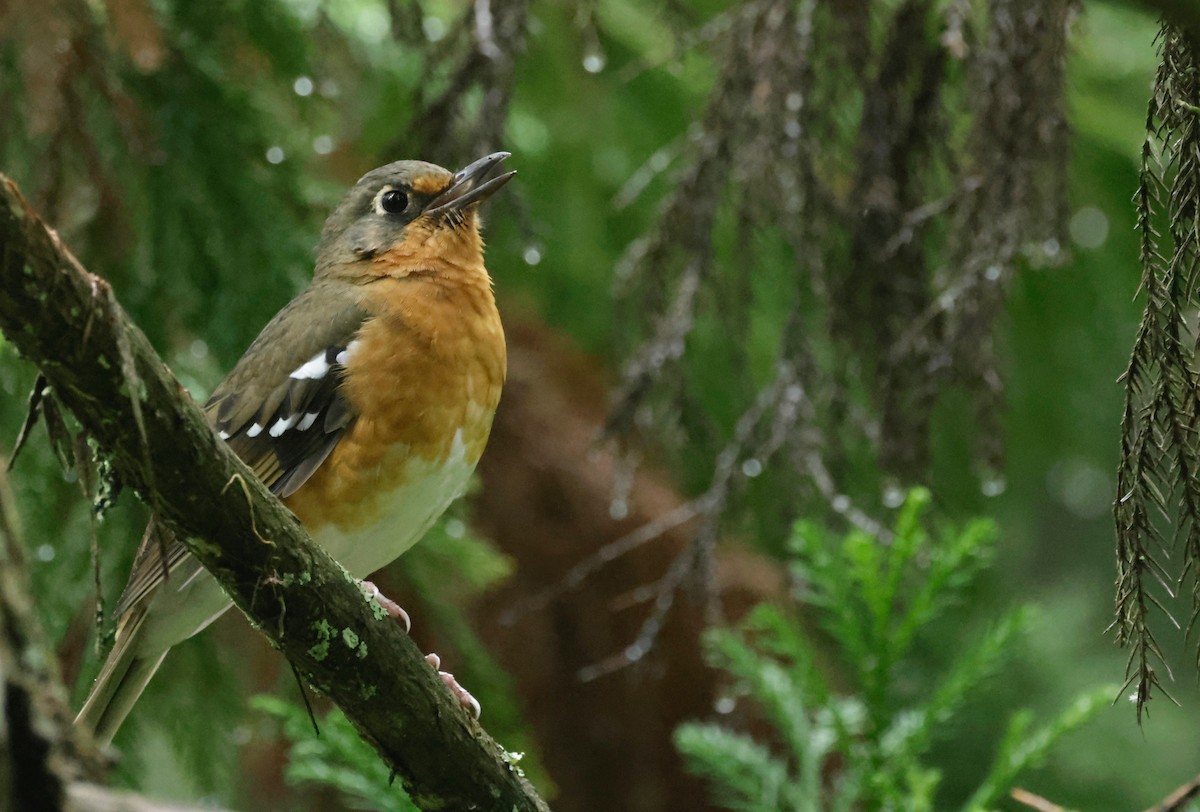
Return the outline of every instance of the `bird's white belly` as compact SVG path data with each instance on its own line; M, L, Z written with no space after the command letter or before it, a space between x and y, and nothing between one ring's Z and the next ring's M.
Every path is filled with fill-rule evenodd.
M366 525L343 530L335 525L326 525L315 531L312 537L355 577L362 578L389 563L414 545L424 535L450 504L464 492L469 482L475 463L469 456L461 430L456 434L447 459L437 463L418 457L411 457L404 462L404 474L399 485L380 498L378 505L378 518ZM391 453L408 454L402 448Z

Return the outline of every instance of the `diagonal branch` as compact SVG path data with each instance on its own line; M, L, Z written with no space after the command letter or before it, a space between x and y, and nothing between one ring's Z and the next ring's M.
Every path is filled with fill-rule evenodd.
M219 439L145 338L116 302L108 283L86 271L31 209L12 181L0 174L0 330L44 374L58 397L106 452L122 481L133 487L206 566L247 616L311 683L334 700L397 775L418 806L425 809L546 810L546 805L505 758L505 752L470 718L444 688L413 642L367 598L354 580L308 537L296 520ZM227 487L238 478L246 487Z
M1145 812L1178 812L1186 807L1189 802L1200 796L1200 774L1173 791L1160 803L1145 810Z

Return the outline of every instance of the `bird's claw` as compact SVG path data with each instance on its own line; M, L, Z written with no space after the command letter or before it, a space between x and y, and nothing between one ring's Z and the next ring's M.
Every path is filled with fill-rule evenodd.
M400 605L383 594L373 582L364 580L362 586L367 595L378 603L391 618L399 620L403 623L406 634L411 628L411 621L408 614Z
M470 693L459 684L453 674L440 670L440 657L435 653L430 653L425 656L425 661L433 667L442 681L464 708L474 719L478 720L481 714L481 705Z
M481 716L481 705L472 695L459 684L453 674L440 670L440 658L435 652L425 655L426 662L437 672L440 679L464 708L475 720ZM408 614L401 606L383 594L373 582L363 580L362 586L365 593L379 604L389 616L402 622L407 633L411 627L411 622Z

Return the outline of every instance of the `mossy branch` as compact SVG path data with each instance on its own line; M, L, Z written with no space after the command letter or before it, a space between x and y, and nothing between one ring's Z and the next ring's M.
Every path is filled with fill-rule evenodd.
M45 375L58 398L111 457L120 479L134 488L218 580L247 616L311 683L335 701L396 774L422 809L547 810L547 806L504 758L504 753L444 688L411 639L366 596L354 580L308 537L297 521L212 431L202 414L115 299L107 282L87 271L37 216L11 180L0 174L0 330ZM237 479L246 487L229 487Z

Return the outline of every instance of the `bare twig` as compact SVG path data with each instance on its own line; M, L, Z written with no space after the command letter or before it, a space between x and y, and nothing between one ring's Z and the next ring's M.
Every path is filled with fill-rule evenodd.
M719 615L712 562L720 519L733 492L744 482L761 474L764 467L784 444L800 414L803 391L796 381L794 367L786 360L776 365L776 375L738 420L731 439L717 456L710 485L704 494L608 545L575 566L559 583L535 597L538 606L575 586L606 563L636 547L660 537L670 529L700 517L701 523L690 544L676 556L663 576L655 583L642 586L621 598L622 605L654 601L634 640L617 654L579 670L581 681L590 681L636 663L652 650L678 592L690 575L698 575L710 610L710 621ZM756 443L755 436L759 431L765 435Z
M719 13L699 27L676 36L668 52L643 58L632 62L621 69L617 76L618 80L623 83L631 82L643 73L665 64L676 62L682 54L689 54L710 45L724 35L734 23L741 8L736 7Z
M612 208L619 211L627 207L637 200L654 179L664 173L679 156L683 147L681 136L673 139L650 155L638 168L633 171L613 197L610 204Z
M651 612L644 621L635 640L617 654L599 662L580 669L578 676L581 682L588 682L617 671L636 663L652 650L677 594L692 566L692 549L688 549L676 557L654 590L655 598Z
M222 812L219 808L206 805L202 808L170 802L151 799L131 792L115 790L87 782L74 782L67 787L67 799L63 808L64 812Z
M1026 790L1019 788L1014 788L1011 792L1011 796L1014 800L1039 812L1065 812L1064 808L1048 800L1041 796Z
M1183 809L1188 802L1200 796L1200 774L1172 792L1159 804L1149 808L1144 812L1176 812Z
M673 510L609 543L571 567L557 583L533 594L507 610L501 620L509 625L530 612L540 610L564 594L576 588L595 572L616 559L644 545L661 537L675 528L691 521L705 511L704 496L683 504Z
M694 322L696 294L709 268L709 258L706 254L691 261L680 277L674 298L666 313L659 320L653 338L646 342L626 364L623 373L623 383L613 398L614 404L605 430L607 434L625 430L631 425L634 413L652 385L660 379L665 369L672 368L684 354L686 338Z
M935 200L922 204L904 215L896 232L886 241L876 257L876 261L883 262L894 258L901 247L912 242L917 236L919 228L934 218L946 213L961 202L963 198L975 192L982 182L978 176L968 176L950 194Z

